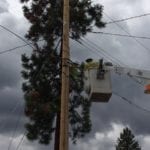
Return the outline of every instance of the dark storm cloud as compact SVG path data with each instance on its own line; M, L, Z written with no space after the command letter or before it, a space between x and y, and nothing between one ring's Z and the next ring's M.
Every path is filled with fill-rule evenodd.
M21 90L21 86L20 82L21 78L20 74L21 68L20 57L21 51L17 51L0 57L0 98L1 102L0 109L0 121L5 122L5 127L2 131L0 126L1 135L7 136L6 140L8 143L8 137L12 135L18 118L20 114L19 113L22 108L20 105L23 101ZM91 115L92 119L93 129L91 133L87 135L83 141L86 141L93 138L96 132L100 132L104 133L112 130L112 122L119 124L129 125L134 130L136 134L141 134L145 135L150 134L150 130L149 126L150 122L150 114L138 109L124 101L117 96L113 95L108 104L102 103L93 103L91 109ZM130 66L133 66L138 68L142 66L149 66L148 53L140 46L133 40L117 37L111 37L99 35L99 36L90 34L88 38L103 48L112 56L119 59ZM113 75L113 91L114 91L134 102L140 106L150 110L150 105L149 96L143 95L143 87L140 86L128 77L124 76ZM120 0L112 1L110 6L105 8L104 4L104 10L113 18L122 18L139 14L140 14L144 11L139 12L140 8L141 2L133 0L132 1L128 0L125 1ZM8 27L23 37L27 30L29 26L26 22L18 19L11 14L5 16L1 16L1 23L7 27ZM91 51L87 48L82 46L78 43L74 42L71 46L71 50L73 59L82 61L90 57L98 59L105 56L99 55L93 51L93 47ZM134 21L121 23L124 28L130 32L135 35L147 35L149 30L149 20L144 20L141 24L140 19L135 23ZM4 50L20 45L24 44L23 42L14 36L1 30L0 43L0 50ZM50 149L50 146L40 146L34 142L27 142L26 139L22 146L22 148L29 150L38 149ZM121 33L125 33L115 25L111 25L105 27L104 31L114 32ZM21 114L22 118L20 122L17 135L20 140L21 136L24 127L25 119L23 114ZM111 141L102 141L100 149L105 150L110 150L112 145L110 145ZM15 107L18 101L20 101L18 106L15 111L11 113L13 108ZM149 41L141 41L148 47L149 47ZM7 9L3 9L6 7L0 7L0 13ZM104 16L106 21L110 21L106 16ZM2 0L0 3L6 4ZM22 50L26 50L30 48L26 48ZM93 148L95 148L93 144Z
M2 117L1 121L2 119L0 126L0 134L2 135L9 136L13 136L11 135L15 132L16 135L20 135L21 134L23 130L25 130L26 119L22 111L23 109L24 108L20 107L21 110L19 110L19 108L16 109L17 113L16 112L11 114L10 116L10 114L4 115L2 116L1 114L1 119Z
M0 107L0 113L5 114L5 113L13 108L19 104L22 104L23 102L23 97L22 93L20 89L17 89L20 87L14 88L7 87L1 90L0 91L0 98L2 106L1 104Z
M0 57L0 98L1 102L0 109L0 131L1 135L10 136L11 136L12 132L14 132L19 117L21 118L20 119L16 134L20 134L24 128L25 120L24 114L22 113L24 109L23 102L24 102L23 98L23 94L21 90L21 53L27 49L28 50L27 46L26 49L18 49L15 51L10 52L5 54L1 54ZM22 41L7 31L1 28L0 31L1 31L0 42L0 51L7 50L20 45L24 44ZM25 27L24 29L25 24L21 27L19 27L17 18L8 13L7 14L3 16L0 18L1 22L2 25L8 28L21 36L23 36L25 31Z
M96 132L102 132L104 133L112 130L112 121L118 124L129 125L134 130L135 134L142 135L150 135L150 130L149 126L150 122L150 113L145 112L128 103L124 101L119 97L115 95L113 95L109 103L105 104L105 103L93 104L91 108L91 115L93 127L91 133L87 135L83 141L87 141L87 139L92 139ZM108 54L107 60L116 62L120 64L120 65L125 64L129 67L133 68L132 67L144 69L150 69L149 64L150 64L149 55L149 51L139 44L135 39L131 38L125 38L109 36L101 35L95 35L91 34L86 37L99 46L96 48L90 48L91 52L85 47L80 46L76 42L76 47L80 47L75 49L74 50L73 54L76 58L80 58L82 53L84 60L90 57L100 59L100 55L104 58L103 54L99 52L99 56L96 51L101 50L101 46ZM144 86L141 86L128 77L115 75L113 77L113 90L118 93L122 96L126 97L133 102L142 107L146 109L150 110L150 106L149 95L144 95ZM140 36L144 33L148 35L148 26L149 20L145 25L140 18L139 20L134 20L130 22L123 22L118 24L128 32L134 35ZM114 24L108 26L100 31L115 33L128 34L120 28ZM118 9L116 12L111 15L109 14L112 18L121 18ZM149 41L138 39L144 46L149 48ZM136 15L136 11L133 15L130 16ZM87 43L86 46L90 47ZM114 9L109 9L112 11ZM126 17L129 15L127 13ZM110 20L107 18L108 22ZM78 51L78 53L75 52Z
M143 134L145 135L150 134L150 130L149 126L150 122L150 113L146 112L135 107L135 106L128 103L119 97L114 94L110 100L108 104L103 103L95 104L93 102L92 111L93 129L97 129L93 132L99 131L102 132L106 131L111 128L111 123L113 122L120 123L125 125L129 125L136 133L137 134ZM149 96L144 95L143 93L143 89L136 83L130 79L126 77L121 77L115 76L117 77L113 77L113 91L114 91L120 95L130 100L134 103L146 109L150 109L150 105Z
M102 53L103 52L99 52L100 55L110 61L116 62L121 65L125 65L136 68L146 69L150 69L149 65L150 61L149 57L148 56L150 55L149 40L145 40L132 38L126 37L113 36L100 34L90 34L88 37L90 40L93 39L95 40L91 42L93 42L97 45L97 49L100 51L106 51L107 58L106 56L104 57ZM95 28L94 31L102 31L106 32L123 34L128 35L128 33L132 35L143 36L149 36L148 27L148 25L149 21L147 20L143 22L144 18L140 18L140 19L128 21L126 22L122 22L117 25L115 24L110 24L106 25L106 27L100 30L99 30ZM107 18L108 21L112 21L106 16L104 14L104 18ZM95 53L95 58L99 58L96 55L96 51ZM116 16L120 13L116 12L115 15ZM113 18L114 17L109 14L109 17ZM100 49L103 48L103 50Z
M20 77L21 77L19 68L18 64L21 63L18 61L20 61L19 59L12 55L9 59L9 57L2 56L4 57L1 56L0 63L0 89L4 88L5 87L12 87L17 85L18 83L19 81L20 83ZM16 62L17 61L19 62Z
M150 120L150 114L138 109L124 101L117 96L113 95L109 103L107 104L100 103L98 104L93 104L92 109L93 130L92 136L97 130L102 132L106 131L110 129L111 131L111 122L115 122L119 124L129 125L138 135L143 134L145 135L150 134L150 130L149 126ZM90 38L93 39L101 46L108 52L109 52L110 56L114 56L117 58L129 67L132 67L144 69L150 69L149 64L150 64L149 57L149 41L138 39L148 49L146 49L134 39L130 38L125 38L109 36L99 35L94 39L95 35L90 35ZM126 97L140 106L150 110L150 100L149 102L150 97L143 94L143 88L136 83L130 79L124 76L113 76L113 85L114 91L118 92L121 95ZM106 8L104 4L104 11L112 18L125 18L130 16L134 16L143 13L145 13L141 6L143 6L145 2L142 4L136 1L123 1L117 0L119 1L110 1L106 2ZM125 22L119 23L122 28L133 35L143 36L141 35L149 36L149 31L148 27L149 21L149 17L145 18L141 18ZM114 24L110 25L107 25L103 31L115 33L128 34L121 29L121 28ZM111 21L108 17L104 15L107 21ZM114 9L111 4L116 4ZM119 13L121 9L123 13ZM118 60L116 61L121 64ZM127 11L123 11L124 10L129 10ZM134 7L133 5L134 2Z
M24 105L23 96L21 90L17 87L9 88L11 87L6 87L1 90L0 91L0 99L1 103L0 108L0 134L10 134L10 132L13 132L15 127L17 124L19 125L16 132L19 133L21 132L22 128L24 128L25 117L24 114Z
M4 54L0 54L0 89L4 87L15 86L20 82L21 78L21 67L22 69L21 62L21 54L26 53L24 52L29 53L31 50L31 48L27 46L27 47L20 48L15 50L16 51L11 51L7 53ZM2 17L0 20L1 22L0 24L7 28L13 32L24 38L25 33L28 26L24 20L22 18L22 20L19 25L18 23L19 19L15 17L11 14L7 13L7 15ZM18 46L26 44L26 43L11 33L4 29L0 27L0 33L1 31L0 40L0 52L14 48Z

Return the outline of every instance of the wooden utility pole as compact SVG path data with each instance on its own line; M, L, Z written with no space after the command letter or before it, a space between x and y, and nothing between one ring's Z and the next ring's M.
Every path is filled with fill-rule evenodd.
M61 85L61 109L60 126L60 137L59 150L68 150L68 134L69 120L68 121L69 114L68 116L69 111L68 107L69 103L69 65L68 61L70 57L69 46L69 0L64 0L63 11L63 34L62 51L62 71L61 78L62 76Z

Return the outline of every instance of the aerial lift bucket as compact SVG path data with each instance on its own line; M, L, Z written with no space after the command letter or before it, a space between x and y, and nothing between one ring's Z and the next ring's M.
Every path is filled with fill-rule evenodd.
M108 102L112 94L111 77L110 71L105 71L105 69L103 65L103 61L101 59L99 63L93 62L88 62L85 66L85 89L87 92L89 96L89 99L93 102Z

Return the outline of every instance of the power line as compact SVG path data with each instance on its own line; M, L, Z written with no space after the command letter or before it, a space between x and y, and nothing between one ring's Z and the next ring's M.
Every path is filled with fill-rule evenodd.
M10 141L8 146L8 150L12 149L11 148L11 146L13 142L17 129L20 122L22 115L23 111L22 108L18 114L18 116L16 124L14 128L14 133L13 131L11 138L10 136ZM21 104L21 106L22 106L22 105ZM21 111L22 111L22 112L21 113Z
M27 134L26 131L25 131L20 140L16 148L16 150L19 150L20 147L23 142L26 135Z
M93 31L89 33L101 34L115 36L128 37L133 38L137 38L150 40L150 37L134 36L135 35L127 35L116 33L103 32Z
M115 59L115 63L119 65L119 66L123 66L121 65L126 66L128 65L126 65L120 61L120 60L116 58L111 56L110 54L104 52L107 52L99 46L88 39L85 39L89 41L87 43L86 41L82 39L82 42L80 41L78 41L74 40L77 42L81 45L85 47L86 49L87 47L89 51L90 50L90 53L92 51L97 54L101 57L100 53L103 51L100 51L100 49L103 50L104 53L102 55L107 57L107 59L113 62L114 62ZM128 75L134 82L138 83L138 85L143 86L141 83L141 81L140 83L137 79L132 77ZM92 47L93 47L91 50L90 47ZM82 43L85 42L87 44ZM89 47L88 48L88 45L91 46ZM96 50L95 48L96 46Z
M108 22L105 23L108 24L109 24L121 22L129 20L138 18L148 16L150 15L150 13L144 13L146 14L138 15L139 16L134 16L122 19L112 21Z
M132 105L138 109L139 109L147 113L150 113L150 110L148 110L134 103L130 100L125 97L122 96L115 92L112 93L119 97L123 100L127 102L128 104Z
M47 62L47 58L43 63L43 64L38 72L38 74L37 72L34 76L33 74L34 77L34 80L37 79L38 76L43 69L46 62ZM20 141L17 146L16 149L17 150L19 150L20 147L23 142L26 135L27 134L26 131L25 131L21 139L20 140ZM56 45L55 49L57 49L59 46L61 39L60 39ZM12 143L12 142L11 141L11 143ZM10 145L11 145L11 144L10 143ZM9 149L8 148L8 150L9 150Z
M0 55L6 53L13 51L20 48L28 46L30 44L25 44L25 45L18 46L11 49L1 51L0 54ZM44 40L40 40L37 42L42 41ZM83 45L81 41L80 44L82 44ZM29 43L31 44L33 43ZM79 42L79 41L78 40L78 42ZM84 44L84 46L85 46L85 45ZM102 49L102 48L101 47L101 49ZM90 48L90 50L91 50L91 49ZM104 55L104 54L103 53L103 55ZM107 55L107 57L108 57L108 56Z
M119 27L119 28L130 36L132 36L130 33L131 32L129 32L122 27L121 25L116 22L113 21L116 21L109 16L109 15L104 12L104 15L108 17L106 18L108 18L113 22L114 22L117 27ZM149 48L148 48L142 43L137 39L133 37L132 38L134 39L132 40L136 40L134 41L142 47L149 52L150 50ZM135 80L134 81L140 85L142 85L138 80L131 77L131 79Z
M106 60L111 60L112 61L110 58L108 58L108 56L105 55L105 54L100 52L100 51L98 52L98 50L97 50L92 46L91 45L82 39L82 42L79 42L79 41L75 41L78 42L82 46L86 48L89 50L89 52L91 52L91 53L94 52L94 54L98 55L98 56L102 57L102 56L106 57ZM84 44L85 43L85 44ZM90 46L90 47L89 46ZM91 48L90 48L91 47ZM93 48L92 47L93 47ZM94 48L94 49L93 49Z
M116 59L117 59L117 63L115 62L117 64L120 66L123 66L121 65L126 66L128 66L123 63L118 59L116 58L111 56L110 54L104 52L106 52L106 51L96 44L91 41L87 39L85 39L89 41L85 43L87 44L86 45L82 43L85 42L82 38L82 40L83 42L75 40L77 42L81 45L85 47L85 48L89 48L87 49L91 51L89 52L94 51L92 52L97 53L101 58L101 55L99 53L103 52L98 49L101 48L99 49L103 50L104 54L102 55L105 56L109 59L107 60L111 60L113 62L115 61L113 60L114 58L116 62ZM127 75L129 77L135 82L139 85L143 87L143 84L139 81L138 80L138 79L131 77L133 76ZM91 45L93 45L92 48L95 44L95 47L98 47L96 49L94 48L95 49L90 49ZM86 46L89 45L90 42L91 43L90 47Z
M26 44L24 45L18 46L10 49L1 51L0 54L0 55L6 53L11 52L9 51L13 51L20 48L28 46L30 44Z
M14 113L19 105L20 102L18 101L13 108L13 109L10 110L9 113L10 114ZM0 125L0 130L4 129L5 126L3 126L7 123L5 122L6 118L5 117L1 122L3 123L1 124Z
M133 37L134 40L142 47L146 50L150 51L150 49L148 48L142 43L137 39ZM133 36L119 24L116 22L114 22L117 27L118 27L130 36ZM116 21L110 17L110 16L105 13L103 14L108 17L111 21Z
M108 58L108 60L110 60L110 61L114 62L120 66L124 65L123 66L127 66L118 59L110 55L110 54L101 47L98 45L97 44L86 38L83 38L87 40L87 42L86 43L87 45L90 45L91 44L95 51L97 51L98 53L103 53L104 56L106 56ZM85 40L82 39L85 42ZM91 43L89 44L89 43ZM94 47L96 47L94 48ZM97 48L95 49L95 48ZM116 60L114 61L114 60Z
M17 49L25 47L30 45L31 44L33 43L29 43L27 44L21 45L7 50L0 51L0 55L3 54L13 51ZM40 40L37 42L43 41L45 40Z
M2 25L0 25L0 27L14 35L20 39L27 44L33 49L34 49L32 45L30 44L23 38L22 37L11 30Z
M86 43L87 44L82 43L85 41L83 39L82 42L80 41L75 40L77 43L86 48L88 49L86 50L90 50L88 51L92 53L92 52L97 53L95 54L100 56L101 57L103 56L101 55L100 54L97 50L96 52L92 47L92 49L90 48L91 46L90 47L86 45L89 45Z

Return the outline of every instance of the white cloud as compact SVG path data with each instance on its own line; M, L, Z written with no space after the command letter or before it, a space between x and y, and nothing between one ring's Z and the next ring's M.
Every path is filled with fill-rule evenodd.
M112 123L112 129L105 132L99 132L97 131L94 136L94 137L85 142L82 141L78 142L76 146L72 146L75 148L73 149L91 150L115 150L115 146L117 139L119 136L121 131L123 130L124 126L120 124Z
M104 133L100 132L96 132L94 137L85 142L81 141L76 144L78 145L72 146L73 148L73 150L79 149L86 150L115 150L115 146L117 142L118 137L119 139L120 133L124 130L122 129L126 127L125 126L121 124L112 123L112 129L105 132ZM145 136L141 135L137 136L135 134L135 139L137 140L139 144L142 149L143 150L149 150L150 144L150 136Z
M8 11L8 2L7 4L6 0L1 0L0 3L0 14Z
M14 1L10 0L7 0L8 4L9 4L9 8L8 9L10 14L11 14L16 17L21 19L22 17L23 19L22 6L20 2L20 0L12 0Z
M149 150L150 146L150 136L145 136L147 137L142 137L141 140L142 140L141 144L143 144L141 146L143 150Z

